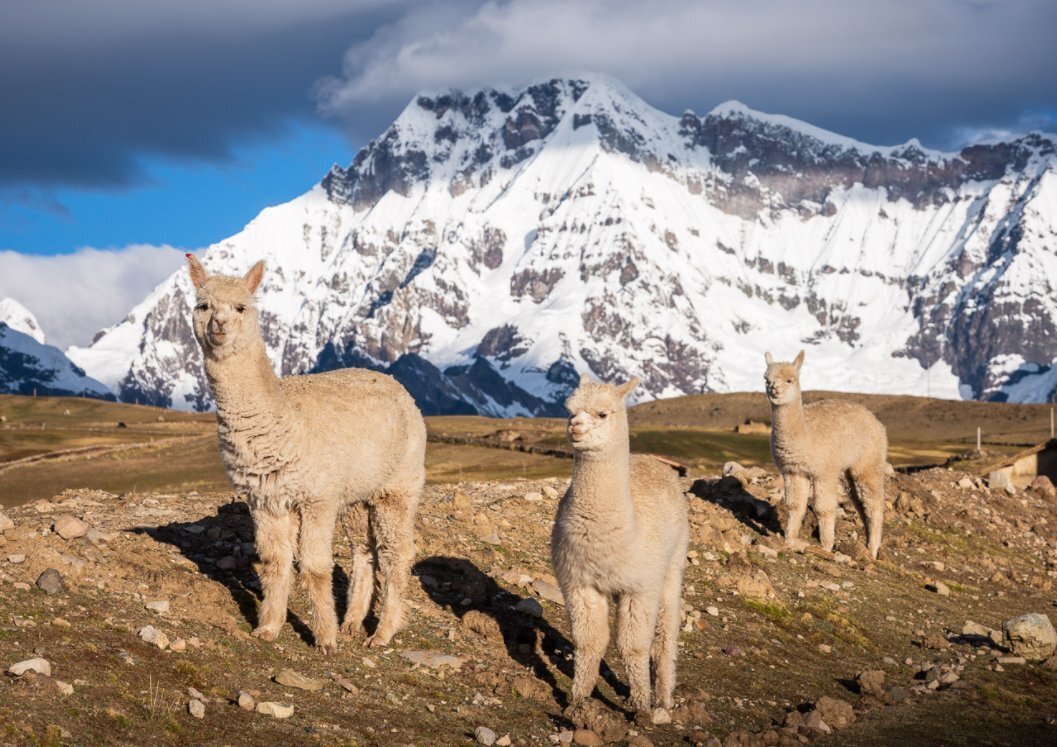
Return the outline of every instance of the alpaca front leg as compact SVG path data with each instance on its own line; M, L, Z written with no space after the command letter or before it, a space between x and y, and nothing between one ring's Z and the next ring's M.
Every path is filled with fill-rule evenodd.
M374 577L375 569L369 525L368 506L363 503L356 503L349 506L343 521L352 552L352 566L349 579L347 609L341 629L342 634L351 636L357 634L362 628L363 622L370 608L374 587Z
M674 704L673 693L676 680L676 664L681 613L682 581L686 551L685 546L671 568L664 582L660 610L658 614L656 634L651 653L655 674L654 701L659 706L670 710Z
M563 588L575 651L574 660L574 675L570 698L569 710L575 710L585 702L594 688L599 672L599 667L609 640L608 619L608 603L605 596L591 588L580 588L567 591Z
M799 548L802 544L799 539L802 522L806 511L808 499L810 492L810 483L807 477L799 474L786 474L784 477L785 497L788 513L785 535L787 546L791 548Z
M650 657L651 645L656 631L657 617L660 600L656 593L626 594L619 597L616 622L617 632L617 647L625 664L631 693L627 705L639 717L649 719L651 711L650 672Z
M390 492L381 497L370 508L370 526L377 555L377 567L381 577L379 622L374 634L365 641L365 645L371 647L386 646L403 625L405 617L405 598L415 551L414 544L415 536L414 523L418 500L417 495L403 492Z
M868 549L872 558L877 559L882 540L885 507L884 488L884 473L883 466L874 471L862 477L858 488L863 506L868 537Z
M835 540L835 526L839 487L836 480L824 479L815 481L814 490L814 508L818 519L820 544L822 549L827 552L832 552Z
M315 646L324 653L336 652L338 627L332 584L333 564L333 536L336 519L336 506L314 503L303 507L301 519L300 552L301 572L313 607L312 629Z
M253 512L256 551L260 559L258 571L263 598L258 617L258 624L253 632L254 636L270 641L276 639L286 619L288 600L292 580L294 547L297 523L290 511L276 515L260 510Z

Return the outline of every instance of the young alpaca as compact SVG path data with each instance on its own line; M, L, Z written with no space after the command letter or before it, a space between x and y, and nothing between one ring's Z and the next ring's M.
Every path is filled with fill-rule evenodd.
M689 534L687 502L672 469L649 456L630 455L627 417L624 399L638 383L638 378L618 387L591 381L586 374L565 404L570 414L568 434L575 455L571 485L559 504L552 535L551 560L564 596L575 649L575 669L569 708L574 712L591 695L608 641L608 598L614 596L617 604L617 645L626 666L631 692L629 706L640 716L651 714L650 663L654 663L656 704L669 709L673 702L682 584Z
M220 450L232 484L248 501L255 529L263 595L256 636L274 641L286 619L295 550L313 607L312 629L316 646L327 653L336 649L338 625L332 588L332 544L336 519L345 508L353 551L347 613L341 632L352 634L360 629L375 590L375 563L381 604L377 629L365 645L386 645L403 624L405 593L414 553L414 520L424 483L425 426L419 410L404 388L389 376L357 368L312 375L277 378L264 349L253 296L265 272L263 261L254 265L244 278L210 275L189 253L190 275L198 296L193 314L194 333L203 351L206 375L216 403Z
M784 477L786 501L789 512L785 535L787 543L791 548L800 544L798 536L810 493L814 495L813 506L818 519L821 547L832 552L841 475L847 474L854 486L854 498L867 530L869 553L876 560L881 543L885 503L884 484L887 456L887 430L870 411L858 404L837 400L825 400L803 406L799 378L804 355L802 350L793 362L775 362L769 352L765 354L767 366L765 375L767 396L772 406L771 452L776 465Z

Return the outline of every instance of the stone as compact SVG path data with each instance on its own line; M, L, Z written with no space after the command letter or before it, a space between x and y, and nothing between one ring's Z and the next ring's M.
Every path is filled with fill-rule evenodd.
M244 710L251 711L255 710L255 700L251 694L245 691L239 691L237 698L237 703L240 708Z
M90 526L86 523L69 514L63 514L56 519L53 525L53 529L59 536L65 540L71 540L83 537L88 533Z
M168 614L170 610L170 602L167 600L159 600L157 601L148 602L145 606L146 609L160 615Z
M271 701L258 702L255 707L256 712L266 715L269 715L277 719L286 719L293 715L295 710L293 705Z
M452 501L454 509L457 513L467 514L468 515L472 514L472 503L469 497L463 492L458 490L453 493Z
M238 562L235 557L229 555L223 557L216 562L216 567L221 570L233 570L237 568Z
M538 502L543 500L543 493L534 491L523 494L523 499L528 502Z
M359 695L359 688L353 683L345 677L337 673L331 673L331 679L348 693L354 696Z
M598 734L591 730L583 729L577 729L573 734L572 743L578 745L586 745L590 746L603 744L603 740Z
M1039 613L1029 613L1004 621L1002 627L1005 645L1014 655L1021 656L1031 661L1041 661L1052 655L1057 649L1057 632L1046 615Z
M185 639L181 638L177 638L169 644L169 650L179 653L184 652L187 648L187 643Z
M960 479L957 483L957 487L958 487L964 490L973 488L974 486L973 480L970 477L966 476Z
M720 613L718 607L714 606L709 606L705 608L705 612L710 616L714 617L718 617Z
M485 747L490 747L496 743L497 737L496 733L491 729L485 726L478 726L475 730L474 734L475 740L478 744L485 745Z
M532 584L534 591L542 598L553 603L564 606L564 598L559 588L553 584L543 579L537 579Z
M142 628L138 631L138 636L144 641L155 646L160 649L164 650L169 644L169 640L166 634L157 629L153 626L148 625Z
M1030 484L1030 488L1047 496L1052 497L1057 491L1051 479L1045 475L1039 475L1034 478ZM0 531L2 531L3 518L0 518Z
M552 486L544 486L542 490L543 495L548 499L553 500L559 498L559 491Z
M509 734L499 737L495 743L495 747L509 747L513 744Z
M926 585L926 589L944 597L950 596L950 590L948 586L942 582L937 581Z
M416 668L420 666L436 669L440 669L446 667L459 672L466 661L459 657L435 651L403 651L400 656L413 664Z
M978 637L989 638L991 633L991 629L972 621L966 621L961 631L961 636L972 637Z
M323 688L323 682L300 674L290 669L283 669L273 678L275 682L286 687L315 692Z
M61 575L55 568L48 568L39 575L36 581L36 586L49 595L55 594L62 590L63 586L63 580Z
M199 700L193 699L188 702L188 710L191 716L197 719L203 719L205 716L205 705Z
M1011 495L1016 495L1016 489L1012 481L1011 476L1007 470L997 470L990 473L988 477L988 485L991 490L1002 490Z
M672 722L672 718L668 710L662 707L656 707L652 713L652 724L659 725L669 724Z
M14 522L4 513L0 511L0 533L14 528Z
M50 677L52 672L50 662L42 658L33 658L13 664L7 669L7 673L16 676L21 676L30 671Z
M533 598L526 598L515 604L515 609L520 612L535 618L542 618L544 612L542 606L539 601Z
M835 728L842 728L854 722L856 717L852 705L844 700L824 696L815 702L815 709L827 724Z
M8 562L15 564L19 564L24 563L26 559L26 555L22 553L17 553L13 554L9 554L7 557Z
M884 688L885 672L882 670L865 670L858 673L856 677L860 692L865 695L877 697L883 697L885 693Z
M59 693L64 696L72 695L74 692L74 686L61 680L53 680L54 683Z
M492 642L502 643L504 639L499 624L493 617L478 610L469 610L462 617L461 626L465 630Z

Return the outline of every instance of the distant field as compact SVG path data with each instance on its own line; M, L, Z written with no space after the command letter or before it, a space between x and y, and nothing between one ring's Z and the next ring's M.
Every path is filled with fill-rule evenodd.
M216 445L215 421L212 414L195 414L87 399L0 395L0 414L7 420L0 425L0 505L15 505L30 500L49 497L68 487L91 487L116 492L143 490L162 492L228 490L228 484ZM940 463L975 446L976 427L981 427L992 460L1021 449L1017 444L1038 443L1049 437L1049 405L1016 405L938 400L914 397L812 393L804 395L808 402L830 396L858 401L873 410L889 429L891 463L897 466ZM568 476L570 469L563 419L501 419L461 416L426 418L431 437L427 453L427 479L431 482L467 481ZM763 394L736 393L687 396L642 404L630 410L632 450L666 456L688 464L696 472L715 471L726 461L765 465L770 463L768 434L737 434L733 427L748 420L768 423L771 412Z

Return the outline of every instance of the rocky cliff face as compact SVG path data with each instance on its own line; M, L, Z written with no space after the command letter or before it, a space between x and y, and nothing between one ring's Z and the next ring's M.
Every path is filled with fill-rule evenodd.
M889 148L866 145L785 117L758 113L736 103L676 118L656 111L611 79L546 80L517 91L487 90L421 95L346 168L334 167L318 186L290 203L265 210L243 232L208 249L204 262L212 271L241 272L262 256L270 268L259 296L266 341L277 369L290 374L357 364L389 371L406 383L427 411L519 415L554 414L581 370L602 378L643 377L638 397L759 388L764 350L784 358L808 348L808 387L1036 401L1053 397L1057 351L1057 157L1053 138L1037 135L940 154L913 142ZM210 404L189 324L190 284L180 271L89 348L70 350L71 357L125 398L200 410Z
M13 328L4 321L0 321L0 392L5 394L75 396L85 395L92 397L113 399L113 395L106 386L86 375L84 371L73 363L57 348L41 343L36 337ZM43 335L30 313L29 317L34 323L33 329L43 340Z

